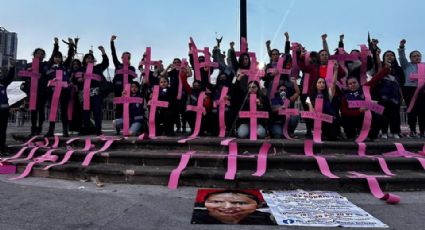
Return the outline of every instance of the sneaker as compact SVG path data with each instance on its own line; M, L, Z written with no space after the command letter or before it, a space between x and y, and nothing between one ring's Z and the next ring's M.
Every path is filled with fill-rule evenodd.
M381 137L381 139L388 139L388 135L386 134L382 134Z

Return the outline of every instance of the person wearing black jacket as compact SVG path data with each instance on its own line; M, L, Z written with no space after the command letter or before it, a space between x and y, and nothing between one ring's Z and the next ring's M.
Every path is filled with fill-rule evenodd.
M123 91L125 87L124 84L124 78L123 74L115 74L115 75L112 82L113 83L114 93L115 97L121 97ZM120 62L117 57L116 50L114 42L116 40L116 36L112 35L110 43L111 49L112 59L116 70L119 70L124 68L124 64ZM122 118L123 114L123 105L119 104L118 104L116 105L115 106L115 118ZM130 62L131 54L128 52L123 52L123 53L121 57L123 60L125 55L129 56L128 57L128 61ZM128 84L132 84L133 80L133 76L129 75L128 78ZM129 66L129 70L135 72L135 67L133 66ZM119 134L119 130L117 128L117 134Z
M156 135L174 136L175 135L173 127L174 123L174 117L175 115L170 107L172 102L176 97L176 93L169 86L169 82L168 78L164 77L160 77L159 86L159 91L158 100L163 101L169 102L169 107L166 108L162 107L157 108L155 116Z
M84 129L79 133L83 134L89 134L90 122L90 113L93 112L93 116L95 123L95 132L97 136L102 134L101 130L102 120L102 108L103 98L100 87L102 83L97 81L92 81L90 87L90 110L84 110L83 113ZM103 74L103 72L108 68L109 64L109 60L106 54L105 50L103 46L98 47L102 54L102 63L98 64L93 67L93 73L101 76L101 81L107 81ZM84 56L83 61L83 65L82 72L85 73L88 63L94 63L94 58L93 54L89 53ZM78 81L81 88L84 83L84 79L80 78Z
M8 123L9 111L9 107L7 93L7 88L8 86L12 81L15 75L15 67L16 61L13 59L10 60L11 67L10 67L7 75L4 75L0 77L0 127L0 155L1 155L5 154L6 148L6 132Z

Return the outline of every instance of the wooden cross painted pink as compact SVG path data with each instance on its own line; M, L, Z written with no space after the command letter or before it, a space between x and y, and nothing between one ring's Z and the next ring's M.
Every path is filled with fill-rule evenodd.
M201 92L198 97L197 106L189 105L187 105L186 110L188 111L192 111L196 112L196 119L195 124L194 131L190 137L197 137L199 134L201 126L202 118L203 113L205 116L206 112L206 111L203 105L205 97L206 97L205 92Z
M87 110L86 111L90 110L90 95L91 81L99 81L99 83L102 79L101 76L93 73L93 70L94 64L89 62L86 68L86 72L85 73L79 72L74 75L78 78L84 77L83 97L83 110Z
M199 81L201 81L201 79L200 64L198 58L199 58L198 53L203 51L198 50L198 49L192 37L190 37L190 41L191 47L190 53L192 54L194 64L193 68L195 73L195 79Z
M182 97L183 87L183 83L181 77L182 72L188 67L188 63L186 58L183 58L180 65L175 67L179 72L178 77L178 91L177 98L179 101Z
M284 104L284 108L278 110L278 114L281 115L285 115L285 122L283 128L283 134L286 139L292 139L288 133L289 123L291 116L295 116L299 115L299 110L294 108L289 108L290 104L290 100L289 99L285 99Z
M417 66L418 70L416 74L411 74L410 77L411 80L416 80L418 81L418 85L414 94L412 98L408 108L407 111L409 113L411 112L414 106L420 91L424 85L425 83L425 64L423 63L418 63Z
M153 89L152 99L149 101L148 105L150 106L149 117L149 137L153 138L156 134L156 130L155 119L156 111L157 107L162 107L166 108L169 106L169 102L164 101L160 101L158 100L159 94L159 86L157 85L155 85Z
M260 81L260 77L266 76L265 75L265 71L261 69L258 68L256 57L254 56L251 61L250 69L239 69L240 74L249 76L248 77L248 82L253 81Z
M242 37L241 38L241 44L240 51L235 52L235 56L238 57L240 57L243 53L247 53L250 57L251 59L255 57L255 53L253 52L248 52L248 44L246 38Z
M55 122L57 114L58 106L61 94L62 88L67 88L69 84L68 83L67 81L63 81L63 71L61 70L56 70L56 78L48 82L48 86L50 87L54 87L54 91L52 96L50 112L49 117L49 121L51 122ZM66 111L62 111L60 112L64 112Z
M360 55L359 57L361 62L360 73L360 81L361 85L363 85L367 83L367 68L368 56L372 55L371 54L371 53L367 46L363 44L364 45L360 45Z
M310 77L310 73L304 72L303 73L303 81L302 94L308 94L309 86ZM310 63L311 57L310 59L311 52L306 52L305 55L305 66L309 66L311 65Z
M139 66L143 65L144 67L144 75L145 83L149 85L149 78L150 68L152 65L156 66L160 65L160 61L152 61L151 58L151 47L146 47L145 55L144 56L142 60L140 61Z
M32 61L32 64L31 71L20 71L18 72L18 76L25 77L29 77L31 80L30 85L30 98L29 107L31 111L37 110L36 109L37 98L38 86L38 82L40 78L41 74L39 72L40 59L34 57Z
M124 86L125 95L121 97L116 97L113 99L113 103L116 104L123 104L123 134L128 137L129 133L130 122L129 105L132 104L142 104L143 102L143 98L137 97L131 97L130 83ZM143 109L142 105L141 107L140 105L140 109Z
M384 110L384 107L372 101L370 93L370 86L363 85L363 93L365 97L365 100L358 100L348 101L348 107L351 108L365 108L369 109L364 112L364 117L361 131L359 136L356 140L356 142L360 143L364 141L367 137L369 133L371 125L372 119L372 115L371 111L372 111L379 114L383 114Z
M219 137L224 137L225 135L226 128L225 121L225 115L226 105L230 104L229 103L229 102L226 98L228 91L229 88L227 87L223 87L221 91L220 97L219 100L214 101L213 106L215 108L219 107L218 108L219 120Z
M265 118L263 119L269 118L269 113L264 111L257 111L257 104L256 100L257 100L256 94L250 94L250 110L248 111L243 111L239 112L239 117L242 118L249 118L250 120L250 140L257 140L257 119L260 118Z
M316 98L315 103L315 110L314 112L306 111L302 111L301 113L301 117L314 120L313 139L314 143L321 143L321 132L322 122L333 123L333 116L329 115L323 113L323 99L321 98Z
M210 84L210 78L212 67L217 68L219 67L219 64L216 62L211 62L210 57L209 49L210 48L206 47L204 49L204 62L200 63L200 68L208 68L208 81Z
M275 68L269 68L267 71L268 73L273 75L273 81L271 90L270 94L270 98L274 98L275 96L275 94L279 86L279 82L282 74L285 74L290 75L291 73L291 69L284 69L283 66L285 61L285 57L279 57L279 59L277 63L277 67Z
M123 57L123 68L115 71L115 74L122 74L123 76L123 91L125 87L128 83L128 79L130 75L132 78L136 78L137 76L137 74L133 71L129 69L129 55L127 54L126 53Z

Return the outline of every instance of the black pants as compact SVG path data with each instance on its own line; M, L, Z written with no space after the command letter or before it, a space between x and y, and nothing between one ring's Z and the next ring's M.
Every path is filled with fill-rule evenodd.
M47 98L48 98L47 92L37 93L37 99L36 110L32 110L30 113L31 115L31 130L32 134L37 133L41 133L43 124L45 120L45 106L47 102Z
M88 111L84 110L83 113L84 124L84 128L88 133L90 129L90 115L92 111L93 113L93 117L95 124L95 133L98 135L102 134L101 133L102 119L102 103L103 99L101 95L97 94L98 95L90 96L90 110Z
M409 129L410 127L410 131L412 131L416 133L416 127L418 119L419 119L418 114L418 109L417 103L416 103L411 112L407 114ZM416 87L403 87L403 96L405 100L407 108L410 104L413 96L416 89Z
M393 134L400 134L401 129L400 127L401 123L400 118L400 104L395 104L391 102L385 101L381 101L383 102L379 102L379 104L384 106L385 107L383 115L382 124L381 129L383 134L387 134L388 132L388 127L390 128L390 132Z
M165 135L166 136L173 136L174 134L174 123L175 119L174 118L175 114L173 114L172 110L165 108L159 108L161 109L157 109L156 113L155 124L155 128L156 128L155 132L157 136ZM154 127L150 127L148 128L152 128Z
M6 133L8 124L9 110L10 109L0 109L0 144L0 148L3 148L7 146L5 146L6 140Z
M344 133L345 133L347 138L352 139L356 137L359 133L362 127L364 116L362 115L357 117L353 116L342 116L341 118L341 122L344 129Z
M68 106L70 98L70 91L66 90L63 90L61 93L59 101L60 105L61 116L61 120L63 128L63 133L68 133L68 126L69 122L68 119L68 115L67 110L68 112ZM50 121L49 126L49 132L54 132L55 128L55 121Z

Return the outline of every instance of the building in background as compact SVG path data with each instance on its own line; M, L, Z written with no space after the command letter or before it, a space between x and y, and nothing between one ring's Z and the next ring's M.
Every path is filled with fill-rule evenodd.
M7 67L9 63L9 58L12 58L16 59L17 53L17 43L18 41L17 37L17 33L13 32L9 32L9 31L2 27L0 27L0 63L1 67Z

